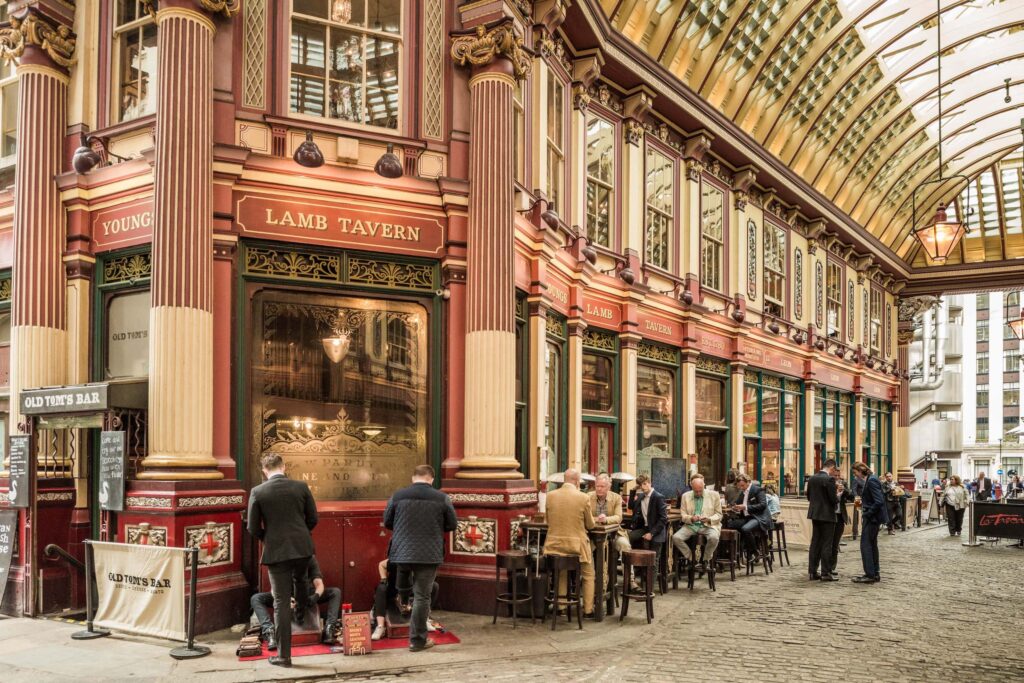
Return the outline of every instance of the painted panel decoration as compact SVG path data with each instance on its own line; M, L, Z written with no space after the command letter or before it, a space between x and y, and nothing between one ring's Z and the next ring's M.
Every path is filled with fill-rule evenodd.
M803 252L798 247L795 251L794 260L795 281L794 288L794 311L796 319L803 319L803 301L804 297L803 284Z
M201 526L191 526L185 527L186 541L186 548L199 548L199 562L204 566L211 566L230 563L232 559L231 524L227 523L218 523L210 521Z
M821 329L824 325L824 266L819 260L816 264L815 277L815 285L816 289L815 296L815 323L817 328Z
M847 333L848 341L853 342L855 333L855 313L856 309L855 304L855 286L854 282L851 278L848 282L848 303L847 310L848 316Z
M458 520L457 529L451 537L451 552L455 554L467 554L471 555L492 554L496 553L496 541L497 519L480 519L475 516L471 515L466 518Z
M869 345L870 335L869 294L869 290L865 289L862 292L863 333L862 342L866 347Z
M756 299L757 258L756 224L753 220L749 220L747 228L747 292L748 298L752 300Z
M888 327L887 342L887 355L891 357L894 353L893 345L894 333L894 326L892 323L892 304L887 302L886 305L886 314L885 323Z

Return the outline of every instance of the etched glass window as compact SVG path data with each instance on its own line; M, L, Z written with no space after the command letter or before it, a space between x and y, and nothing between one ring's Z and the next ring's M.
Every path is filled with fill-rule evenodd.
M724 290L724 193L709 183L701 181L701 286L718 291Z
M18 87L18 81L14 61L1 60L4 62L0 66L0 167L5 167L14 163L15 159L17 135Z
M111 297L107 305L106 341L105 345L106 355L105 377L108 379L130 377L148 377L150 303L151 299L149 290L121 294Z
M674 450L674 438L673 417L675 413L674 397L675 387L675 375L673 370L651 364L637 363L637 472L651 472L651 459L655 457L672 457Z
M154 113L156 108L157 53L157 25L154 17L148 13L140 0L118 0L114 18L115 71L116 79L114 110L119 121L126 121Z
M613 188L615 169L614 125L599 117L593 116L587 119L586 150L586 206L587 236L592 243L610 248L613 204Z
M647 263L665 269L670 268L670 237L673 223L674 171L673 161L668 157L648 147L646 163L646 219L645 258Z
M583 410L594 412L609 412L613 406L613 362L611 358L606 356L592 353L584 353L582 378L583 392Z
M544 435L546 450L546 458L542 461L540 477L544 479L548 475L558 471L560 467L562 396L562 345L547 341L544 358L545 367L546 401Z
M412 467L428 462L429 415L428 402L428 314L425 308L413 303L265 290L253 298L253 332L250 350L252 472L258 472L258 458L267 453L278 453L285 459L292 477L308 483L318 501L384 500L397 488L406 485Z
M767 222L764 225L764 286L765 308L766 312L777 317L783 317L785 312L787 235L784 229Z
M546 195L549 201L555 206L556 210L567 208L559 206L564 173L565 144L564 137L565 89L563 84L555 74L549 69L547 73L547 119L546 142L546 168L547 180Z
M398 129L400 105L400 73L402 54L402 0L293 0L290 51L291 68L290 87L292 112L378 127Z

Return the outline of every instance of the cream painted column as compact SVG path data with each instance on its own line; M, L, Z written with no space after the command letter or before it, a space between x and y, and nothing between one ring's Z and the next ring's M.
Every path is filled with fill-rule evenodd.
M682 416L681 453L688 463L690 456L696 454L696 364L699 352L692 350L682 350L681 355L681 372L682 394L681 406Z
M150 326L150 368L148 425L149 453L137 478L156 480L208 480L224 478L212 453L213 413L213 165L212 56L215 25L210 16L188 1L162 2L157 13L159 55L154 176L154 205Z
M854 396L853 415L854 446L852 458L853 462L862 462L863 449L865 445L863 438L866 417L863 394L857 392ZM870 462L866 463L870 466Z
M17 60L18 91L16 168L14 201L10 369L10 433L17 433L24 420L18 407L22 389L63 385L67 383L67 286L63 255L66 248L66 216L55 177L63 171L64 144L67 122L68 67L73 64L74 36L59 37L58 30L69 28L55 25L38 13L30 11L11 18L10 27L0 31L0 56L7 60ZM59 453L56 459L38 463L53 474L66 474L67 464Z
M800 482L800 477L806 472L814 471L814 447L817 436L814 427L814 414L816 398L818 387L817 382L807 380L804 385L804 405L806 418L804 422L803 447L804 457L803 472L797 473L796 481Z
M478 26L473 33L454 37L450 54L457 64L473 64L473 74L469 81L471 113L468 173L470 184L467 248L465 372L465 409L464 457L455 476L466 479L522 479L515 453L514 210L514 166L515 148L513 94L517 80L527 76L531 63L509 21L490 27Z
M68 278L66 290L67 302L67 372L66 383L71 384L83 384L90 380L89 358L92 303L91 298L92 276L95 260L92 256L80 255L66 265ZM76 508L87 508L89 499L88 484L90 465L87 457L86 440L87 430L72 429L69 438L74 440L74 452L78 454L73 474L76 488Z
M730 379L730 413L731 417L730 434L730 446L732 462L728 464L729 468L736 462L744 463L745 470L744 433L744 384L746 363L740 362L734 362L729 365L731 370ZM748 472L753 477L757 472Z
M622 251L632 250L644 258L644 229L646 224L645 215L646 202L644 145L642 127L636 136L625 135L621 147L623 166L623 183L620 191L624 224L619 232L622 237Z
M610 465L612 471L623 471L636 474L637 450L638 435L637 430L637 413L638 409L637 386L637 369L639 336L634 334L621 334L620 338L620 404L621 408L620 423L621 453L616 455L617 465Z
M563 188L558 202L564 206L556 206L556 210L563 216L563 220L570 226L579 226L580 234L587 235L586 214L586 186L587 160L586 156L587 144L587 107L588 97L581 97L574 87L569 117L570 123L568 130L565 162L568 168L569 185Z
M583 450L583 432L582 428L583 410L582 387L583 357L583 336L587 326L585 322L580 319L570 319L568 323L568 339L567 343L568 351L567 376L568 388L566 417L567 421L568 453L567 460L569 467L580 469Z
M529 301L528 326L530 357L529 355L528 380L529 394L527 407L528 417L530 471L539 485L549 473L545 471L546 464L543 460L543 452L546 445L545 429L547 412L547 376L545 360L547 345L546 333L547 317L547 306L541 301Z

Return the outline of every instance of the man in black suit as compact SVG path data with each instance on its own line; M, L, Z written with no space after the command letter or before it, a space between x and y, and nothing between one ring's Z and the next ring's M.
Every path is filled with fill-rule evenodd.
M388 554L389 561L397 565L400 571L412 577L413 605L409 625L409 650L417 652L433 647L434 642L427 637L427 620L429 616L432 589L439 566L443 563L445 534L456 530L458 524L454 507L448 495L433 488L434 470L430 465L419 465L414 470L411 485L394 493L387 505L384 515L384 526L393 531Z
M977 489L976 500L981 501L989 501L992 497L993 487L992 480L986 476L985 471L978 474L977 483Z
M846 508L846 503L853 501L855 497L853 493L849 488L845 480L840 477L835 480L838 502L838 510L836 514L836 521L832 544L830 567L832 576L838 577L837 569L838 557L842 536L846 526L850 521L848 512Z
M736 484L739 494L734 505L729 508L738 515L724 522L725 527L740 531L746 555L748 559L756 552L756 546L754 532L759 527L767 534L772 528L772 518L768 509L766 496L763 489L757 484L752 482L751 477L745 473L736 473Z
M326 643L334 643L340 631L339 617L342 594L338 587L328 587L324 584L323 575L315 555L310 558L303 581L312 591L309 597L309 603L318 605L323 604L327 605L322 641ZM268 644L268 650L277 650L277 645L273 622L268 611L273 605L274 598L272 592L261 592L253 595L250 600L250 604L260 625L262 637Z
M285 475L285 465L280 455L270 453L262 458L261 465L267 481L255 487L250 494L247 523L248 531L263 542L262 564L267 565L274 602L274 614L279 654L269 658L270 665L291 667L290 657L293 589L297 614L305 614L310 590L306 581L307 569L314 550L311 532L318 520L316 505L308 486L303 482L288 479Z
M807 518L812 521L812 536L809 548L809 576L810 580L835 581L831 560L834 534L839 506L836 483L833 477L838 474L835 460L829 459L823 463L822 469L807 480L806 493L809 503Z
M880 527L890 522L888 510L880 481L864 463L856 463L853 468L855 476L864 483L861 498L861 516L863 523L861 534L861 551L865 575L852 578L855 583L875 583L880 581L879 557L877 540Z
M628 534L630 543L633 548L649 549L655 552L655 577L659 572L661 549L667 538L668 514L667 503L663 495L654 489L647 474L639 474L636 479L636 484L639 491L631 501L631 529Z

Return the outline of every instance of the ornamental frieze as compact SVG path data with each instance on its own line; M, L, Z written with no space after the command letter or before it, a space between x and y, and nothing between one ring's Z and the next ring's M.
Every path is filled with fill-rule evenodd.
M515 33L511 23L504 23L488 29L484 24L477 26L474 34L454 36L452 40L451 55L454 62L459 65L485 66L492 63L499 56L505 57L511 62L515 78L522 79L531 73L531 63L530 56L523 46L523 39Z
M496 537L497 519L481 519L475 516L470 516L463 519L459 519L456 531L452 534L451 551L454 554L479 555L493 555L496 551Z
M822 263L817 261L815 271L815 285L816 289L815 300L815 315L816 327L820 329L823 328L824 318L824 269Z
M522 503L534 503L538 502L538 494L535 492L529 492L525 493L518 493L510 494L507 501L511 504Z
M644 132L644 128L642 124L636 120L630 119L625 122L624 130L626 142L633 145L639 145L643 139Z
M591 101L591 96L588 89L583 83L575 82L572 86L573 108L582 112L586 112Z
M126 543L133 544L150 545L164 547L167 545L167 541L168 527L154 527L147 523L142 523L138 525L126 525L125 530Z
M169 497L156 497L134 496L130 496L126 498L126 508L149 508L172 509L173 500Z
M453 503L503 503L505 499L503 494L458 493L448 494Z
M433 291L435 287L434 276L434 266L426 264L411 264L350 257L348 261L347 275L349 282L371 285L385 286L391 288L402 288L429 291Z
M615 335L604 332L594 329L588 328L583 335L583 345L590 348L613 352L616 351L616 340Z
M887 354L892 357L893 353L893 336L892 313L892 304L887 302L886 305L886 310L885 325L887 325Z
M638 356L641 358L672 364L678 364L678 352L674 349L672 349L659 345L641 341L637 347Z
M150 252L129 255L108 260L104 264L104 283L134 282L150 278L152 274L152 264Z
M798 320L803 318L803 254L800 248L796 248L794 256L795 284L794 285L794 310L795 316Z
M236 495L210 496L179 498L177 502L177 507L182 508L210 507L232 505L241 505L244 501L243 495L240 494Z
M749 220L747 227L747 295L751 300L756 299L757 261L756 228L756 224L753 220Z
M27 16L10 18L10 28L0 29L0 58L9 62L19 59L24 53L26 46L36 46L48 55L53 62L65 68L72 66L76 61L74 54L76 39L70 28L64 25L53 26L30 10Z
M313 281L340 281L341 256L301 252L292 250L254 247L247 247L245 251L245 269L248 274Z
M12 291L11 278L6 278L1 280L0 281L0 301L9 301L12 297Z

